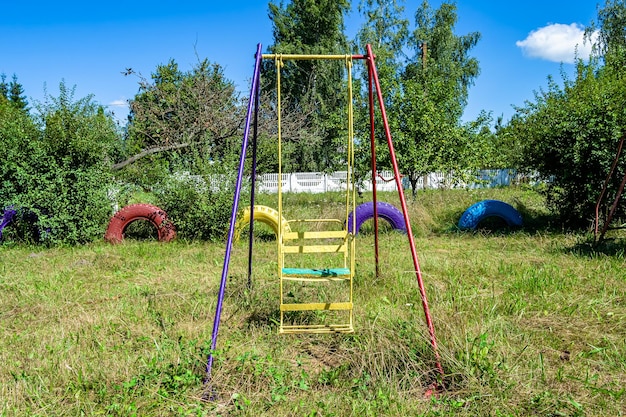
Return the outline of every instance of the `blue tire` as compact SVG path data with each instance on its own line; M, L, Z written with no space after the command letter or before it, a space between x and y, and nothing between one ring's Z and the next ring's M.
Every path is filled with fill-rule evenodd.
M383 202L377 202L376 206L378 217L384 219L391 225L393 229L406 233L407 229L402 212L391 204ZM366 202L356 207L355 212L355 236L359 231L361 226L365 221L374 217L374 206L373 202ZM349 233L352 233L353 223L353 213L351 212L348 217L347 224Z
M485 219L491 217L495 217L503 219L509 227L521 227L523 224L523 219L519 212L512 206L504 202L496 200L483 200L469 207L462 215L458 223L459 230L475 230L480 223Z

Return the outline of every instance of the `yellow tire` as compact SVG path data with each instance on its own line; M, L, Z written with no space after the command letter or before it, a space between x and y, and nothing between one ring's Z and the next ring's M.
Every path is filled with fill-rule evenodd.
M268 225L273 229L275 235L278 236L279 220L279 212L267 206L258 205L254 205L254 220L259 221ZM250 207L246 207L235 224L235 231L234 238L236 242L239 239L240 235L243 230L250 222L250 218L251 214ZM283 233L290 232L291 230L286 220L282 217Z

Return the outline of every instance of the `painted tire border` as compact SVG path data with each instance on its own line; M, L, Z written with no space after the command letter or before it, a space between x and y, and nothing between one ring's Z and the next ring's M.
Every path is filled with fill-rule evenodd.
M4 209L2 216L0 218L0 239L2 239L2 230L8 225L12 222L17 212L13 207L14 206L9 206Z
M458 225L459 229L464 230L475 230L482 220L491 217L498 217L504 220L509 227L522 227L523 221L521 214L513 207L507 203L497 200L482 200L469 207L462 215L459 220Z
M405 233L407 233L406 223L405 222L403 213L392 204L384 202L377 202L376 205L379 218L386 220L395 230ZM355 235L358 233L362 224L369 219L374 218L374 206L373 202L366 202L357 206L355 210L356 230ZM353 216L353 212L350 212L347 222L348 230L352 234Z
M174 224L168 218L166 212L154 205L141 203L125 206L114 214L110 221L104 236L105 240L113 244L122 242L124 238L124 232L128 225L133 222L139 220L146 220L156 227L158 234L158 240L161 242L168 242L174 239L176 235Z
M259 221L268 225L273 229L275 236L279 235L278 234L279 215L278 211L270 207L261 205L254 205L254 220ZM246 207L240 215L235 225L234 241L239 240L241 233L245 227L250 224L250 218L251 212L250 207ZM283 216L282 220L283 228L283 232L290 232L291 230L289 225Z

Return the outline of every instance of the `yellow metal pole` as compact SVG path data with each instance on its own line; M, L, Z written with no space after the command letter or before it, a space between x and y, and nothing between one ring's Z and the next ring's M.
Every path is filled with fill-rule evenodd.
M282 212L282 168L281 129L281 69L284 64L280 55L274 55L275 62L277 89L277 115L278 167L278 180L277 184L278 188L278 227L277 238L278 270L280 297L280 304L282 307L283 301L283 290L282 269L284 265L284 254L282 250L283 236L283 226L282 221L283 217ZM282 329L284 324L284 313L281 307L280 314L280 329Z
M311 55L301 54L263 54L262 57L264 59L276 59L278 58L283 61L286 60L342 60L351 59L354 57L351 55L323 55L315 54Z
M353 110L352 70L352 57L348 57L346 61L348 80L348 185L348 196L350 196L350 186L352 187L351 196L351 205L347 201L346 208L346 219L348 219L348 211L350 210L355 214L356 196L356 189L354 177L354 133ZM352 228L353 236L350 236L350 267L350 302L353 303L353 286L355 271L355 239L356 231L355 226L356 220L354 215ZM351 329L353 325L353 308L349 313L349 323Z

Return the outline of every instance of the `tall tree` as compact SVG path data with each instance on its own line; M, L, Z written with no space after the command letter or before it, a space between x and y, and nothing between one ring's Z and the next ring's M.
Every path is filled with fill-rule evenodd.
M206 60L201 61L190 71L181 71L175 61L171 60L166 65L159 65L149 81L140 75L140 91L130 103L131 110L125 159L112 166L116 171L148 156L174 150L184 151L194 149L201 151L205 159L220 159L228 154L233 139L237 136L243 120L242 109L233 83L225 78L221 67ZM131 68L127 73L134 74Z
M409 34L409 20L404 17L404 8L400 1L374 0L362 0L358 8L360 14L365 18L365 22L358 32L354 43L356 52L363 53L369 43L376 58L377 71L386 107L393 112L395 103L402 102L401 75L407 60L403 50L406 46ZM362 176L370 169L369 134L370 126L368 88L362 84L368 77L368 69L364 64L361 68L361 78L356 84L360 86L355 95L358 99L355 131L358 138L356 155L357 175ZM387 160L387 145L378 147L378 160ZM398 132L397 118L391 117L389 121L395 136ZM384 144L386 139L379 128L377 142ZM379 116L378 106L375 110Z
M8 100L9 88L8 84L6 81L6 74L2 73L4 74L0 74L0 97L1 97Z
M430 7L427 1L423 1L415 14L416 28L411 35L409 47L414 53L403 74L403 85L406 93L399 110L403 120L401 129L405 140L402 144L406 155L404 159L404 170L415 190L418 177L436 170L454 170L468 167L464 153L468 138L460 127L460 120L467 101L468 91L479 73L478 61L469 55L469 51L475 46L480 38L480 34L476 32L459 36L454 33L454 28L457 22L456 4L445 2L436 10Z
M24 90L22 85L18 81L17 76L14 74L10 83L6 82L6 74L0 74L0 97L2 97L9 101L14 107L20 110L27 110L28 103L24 94Z
M379 28L381 35L379 45L383 45L383 93L388 96L389 116L394 133L394 143L397 150L400 169L410 182L415 193L419 178L433 171L471 168L469 161L479 162L475 154L467 154L478 146L473 141L482 140L486 136L478 134L490 119L488 115L483 115L473 123L465 125L461 124L461 117L467 102L468 92L479 72L478 61L468 54L481 37L477 32L459 36L454 31L457 20L456 3L444 2L437 10L432 7L424 0L415 13L415 29L409 34L404 34L405 25L399 16L400 8L387 2L367 0L366 14L368 21L361 33L374 41ZM401 29L394 33L394 28Z
M14 74L10 83L8 87L9 87L8 97L10 102L17 108L21 110L27 110L28 103L25 95L23 86L19 83L16 75Z
M342 111L345 101L345 96L337 93L344 81L345 71L341 63L317 60L287 61L281 71L281 90L287 111L296 111L309 116L309 135L297 137L284 137L285 141L293 148L294 169L322 169L336 163L338 159L337 149L346 143L342 135L345 123L345 117ZM349 0L293 0L289 4L269 2L269 15L273 25L274 44L269 47L270 53L299 54L345 54L350 52L344 30L344 14L350 10ZM275 89L275 67L273 62L264 62L265 88L270 90Z
M605 56L608 54L623 54L626 49L626 3L622 0L606 0L604 6L598 8L597 22L589 26L586 31L587 38L593 40L593 34L597 34L597 41L595 45L595 49L600 56Z
M404 8L397 0L363 0L358 8L361 15L365 17L366 21L357 34L355 45L359 51L364 52L367 44L371 45L373 52L376 57L376 62L379 78L385 91L397 92L400 87L398 82L406 60L404 53L409 34L408 27L410 22L403 16ZM368 69L364 68L365 76Z

